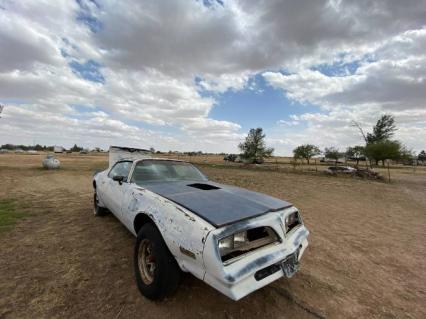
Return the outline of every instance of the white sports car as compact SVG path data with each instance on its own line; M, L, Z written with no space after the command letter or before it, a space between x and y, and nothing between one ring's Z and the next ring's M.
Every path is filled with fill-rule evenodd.
M299 261L308 244L307 239L309 232L305 226L297 209L288 202L259 193L231 186L224 185L209 181L196 167L184 161L149 158L122 158L110 164L110 168L95 175L93 179L94 195L94 214L98 216L110 211L137 237L134 252L134 267L137 286L142 294L151 299L161 299L170 294L178 287L181 271L189 272L232 299L237 300L258 289L284 276L291 277L296 273L299 267Z

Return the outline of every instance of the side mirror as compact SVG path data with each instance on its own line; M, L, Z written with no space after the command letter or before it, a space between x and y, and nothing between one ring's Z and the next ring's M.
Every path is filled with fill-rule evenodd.
M116 175L118 176L114 176L113 179L115 181L119 182L120 186L125 179L126 179L125 176Z

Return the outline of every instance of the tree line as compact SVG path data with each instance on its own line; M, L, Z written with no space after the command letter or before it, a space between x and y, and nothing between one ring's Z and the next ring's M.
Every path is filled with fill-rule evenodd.
M296 147L293 151L294 159L305 159L308 163L311 158L318 155L323 154L325 158L333 160L337 163L338 159L342 158L355 160L357 167L360 160L369 159L375 161L376 166L381 160L384 166L386 160L409 160L414 158L413 153L406 148L402 143L396 140L392 140L393 135L397 129L395 123L394 117L388 114L381 116L372 130L372 132L365 133L361 125L357 122L353 122L353 126L358 128L364 140L365 145L360 145L349 147L343 152L334 147L326 147L323 152L316 146L311 144L307 144Z
M12 144L11 144L4 144L0 146L0 149L11 150L16 150L20 149L24 151L34 150L35 151L45 151L50 152L54 151L54 146L49 146L37 144L35 145ZM75 145L68 150L74 152L79 152L83 150L83 147L77 146L77 144L73 144ZM100 148L95 148L95 150L99 150L100 152ZM65 147L64 150L66 150Z
M326 159L334 160L337 165L339 159L343 158L356 161L357 167L360 160L366 160L373 161L377 166L381 161L384 166L386 160L406 161L407 162L416 159L422 162L426 162L426 153L423 149L417 156L398 140L393 139L394 135L397 130L394 117L388 114L384 114L378 120L370 132L365 133L361 125L357 122L353 122L353 126L357 128L361 134L365 144L347 147L346 151L341 151L337 148L332 146L326 148L322 152L318 146L311 144L304 144L296 147L293 151L293 156L295 160L306 160L308 164L313 157L323 154ZM262 163L264 158L272 156L274 149L266 146L265 137L262 128L250 129L250 130L244 142L239 144L240 154L242 161L248 163ZM228 155L225 159L233 161L238 157L231 153L232 157Z
M0 146L1 149L10 150L16 150L20 149L26 151L30 150L41 151L53 151L54 147L55 146L49 146L37 144L36 145L32 145L14 144L4 144Z

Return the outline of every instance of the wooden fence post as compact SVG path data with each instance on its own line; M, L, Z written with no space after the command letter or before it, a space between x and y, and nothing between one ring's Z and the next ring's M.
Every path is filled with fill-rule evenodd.
M389 163L389 159L387 162L388 166L387 164L388 174L388 178L390 184L391 181L390 170Z

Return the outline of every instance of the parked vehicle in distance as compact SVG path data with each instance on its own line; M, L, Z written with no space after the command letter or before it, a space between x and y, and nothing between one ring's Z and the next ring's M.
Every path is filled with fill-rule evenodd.
M338 164L343 164L345 161L345 159L343 158L337 160L333 159L329 159L324 157L320 159L320 163Z
M335 174L339 173L348 174L353 174L357 172L357 169L349 166L330 166L324 171L330 174Z
M106 170L98 173L93 177L94 199L94 215L99 216L105 214L109 209L136 237L134 252L134 268L137 286L142 294L150 299L161 299L170 294L177 288L182 271L191 273L230 298L237 300L258 289L282 277L292 277L299 268L299 262L308 244L307 238L310 233L303 223L300 212L290 203L267 195L210 181L194 166L184 161L151 158L131 159L121 158Z
M236 154L228 154L224 156L223 160L226 161L235 162L236 158L237 160L238 155Z

